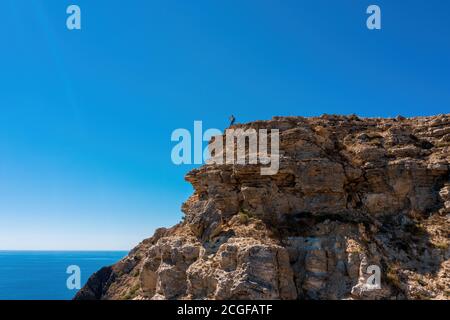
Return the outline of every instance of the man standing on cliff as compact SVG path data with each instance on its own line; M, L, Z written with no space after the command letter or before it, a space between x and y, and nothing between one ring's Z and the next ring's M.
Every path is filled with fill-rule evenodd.
M229 127L230 126L231 126L235 123L235 119L234 115L232 115L229 117L230 123Z

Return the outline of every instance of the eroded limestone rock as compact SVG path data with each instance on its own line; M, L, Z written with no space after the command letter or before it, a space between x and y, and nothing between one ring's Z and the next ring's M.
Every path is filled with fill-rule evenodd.
M280 129L280 171L274 176L261 176L259 165L205 165L188 173L186 178L194 187L194 193L183 205L185 221L170 229L159 229L153 237L144 241L120 262L93 275L76 299L93 299L449 299L450 277L449 247L450 179L450 115L411 118L385 119L326 115L318 118L281 117L234 126L234 128ZM367 290L366 282L370 275L367 271L370 265L380 266L381 274L381 289Z

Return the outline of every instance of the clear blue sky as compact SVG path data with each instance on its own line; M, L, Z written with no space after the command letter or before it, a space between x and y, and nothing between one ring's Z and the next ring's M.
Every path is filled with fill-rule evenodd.
M180 127L191 129L195 120L202 120L205 127L225 128L229 114L234 114L239 122L270 118L275 115L319 115L324 113L357 114L365 116L427 115L450 112L450 2L446 0L371 1L357 0L324 1L208 0L183 1L39 0L1 0L0 9L0 249L130 249L159 226L170 226L181 219L180 205L193 191L183 176L190 168L186 166L177 167L171 163L171 131ZM366 7L376 3L382 8L382 31L370 31L365 27ZM66 30L66 7L72 3L80 5L82 12L82 31Z

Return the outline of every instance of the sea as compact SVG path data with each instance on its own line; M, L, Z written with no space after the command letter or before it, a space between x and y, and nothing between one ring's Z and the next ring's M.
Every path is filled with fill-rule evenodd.
M68 300L72 299L78 290L75 288L69 289L67 285L67 280L73 273L67 273L68 266L78 266L80 271L81 279L81 285L84 285L90 276L104 266L108 266L113 264L126 256L128 252L124 251L0 251L0 300Z

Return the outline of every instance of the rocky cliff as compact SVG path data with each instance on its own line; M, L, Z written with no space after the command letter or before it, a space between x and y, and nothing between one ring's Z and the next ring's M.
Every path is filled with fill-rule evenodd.
M205 165L188 173L185 179L193 185L195 192L183 205L184 221L169 229L158 229L152 237L142 242L121 261L94 274L75 299L450 299L450 234L450 115L428 117L384 119L325 115L317 118L289 117L276 117L269 121L261 121L232 126L236 128L280 129L280 167L277 175L265 176L260 174L258 165ZM381 287L375 289L367 285L372 270L368 266L379 266L381 273Z

